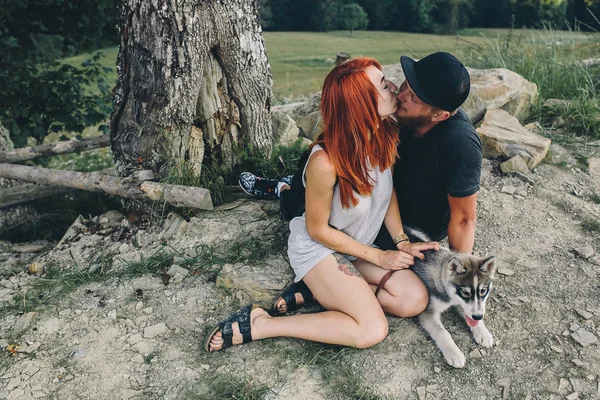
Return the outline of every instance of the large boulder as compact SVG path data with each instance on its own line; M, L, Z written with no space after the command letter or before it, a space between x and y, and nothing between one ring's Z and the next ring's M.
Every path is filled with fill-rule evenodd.
M471 93L462 107L472 118L480 114L482 110L500 109L504 110L516 118L521 119L527 115L530 106L537 100L538 92L537 85L528 81L516 73L506 69L475 69L467 68L471 77ZM307 101L279 106L274 106L271 110L284 112L288 114L300 125L300 120L309 115L319 111L320 101L320 92L310 96ZM399 85L405 78L400 63L384 66L383 71L387 78ZM305 137L313 138L315 135Z
M546 157L551 141L524 128L517 119L504 110L488 110L485 116L482 125L476 130L481 138L483 146L483 156L487 158L503 157L504 158L512 158L516 156L521 156L526 163L529 169L532 169Z
M291 145L298 139L300 132L296 122L289 115L284 112L278 111L272 111L271 115L274 144L277 145Z

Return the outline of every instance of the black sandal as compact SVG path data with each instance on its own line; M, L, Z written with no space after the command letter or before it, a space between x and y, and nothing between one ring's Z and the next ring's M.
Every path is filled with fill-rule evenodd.
M296 310L300 307L296 303L296 299L295 294L300 293L303 297L304 301L304 305L310 303L314 301L312 293L308 287L302 279L299 282L291 284L284 289L275 299L272 305L272 309L275 314L279 314L283 313L276 308L277 303L280 298L284 300L286 304L287 308L287 312L291 312Z
M247 343L252 341L251 328L251 317L250 317L252 310L259 307L258 305L252 304L244 307L238 311L232 314L220 322L218 324L208 335L203 346L207 352L211 352L210 347L211 340L218 331L222 331L223 345L222 350L232 346L233 329L232 324L237 321L243 339L242 344Z

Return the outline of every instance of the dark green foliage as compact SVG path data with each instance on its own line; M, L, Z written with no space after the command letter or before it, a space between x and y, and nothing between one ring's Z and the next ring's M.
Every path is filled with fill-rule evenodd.
M5 0L0 8L0 101L0 117L11 133L11 137L17 146L25 145L28 137L33 137L39 144L49 132L67 131L80 132L87 126L96 125L107 117L110 110L110 89L107 85L105 68L101 66L96 55L79 67L58 63L57 58L115 43L118 38L116 31L117 9L117 0L84 0L75 2L64 0L35 0L29 1Z
M339 24L341 28L351 31L350 32L351 35L354 30L362 30L367 28L368 24L368 16L362 8L361 6L355 3L350 3L342 6L339 11Z

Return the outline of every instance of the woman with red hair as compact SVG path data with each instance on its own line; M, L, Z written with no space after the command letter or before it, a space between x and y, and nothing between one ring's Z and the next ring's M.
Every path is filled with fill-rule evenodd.
M388 272L407 268L414 263L414 256L423 257L421 251L440 248L437 243L409 243L403 230L392 181L392 167L396 157L398 136L387 117L396 112L398 100L388 87L379 62L368 58L358 58L336 66L326 77L322 91L321 108L325 129L318 141L313 144L303 177L306 190L306 213L291 220L288 247L290 263L296 275L295 282L303 281L326 311L320 313L273 317L257 306L247 306L220 322L207 337L204 348L209 352L258 339L283 336L362 348L371 347L387 337L388 327L384 311L400 314L394 301L394 291L405 291L417 284L419 293L426 293L417 277L396 283L394 290L381 290L383 283L382 276L389 276ZM395 240L399 251L383 251L372 246L383 221ZM426 308L426 298L410 311L414 315Z

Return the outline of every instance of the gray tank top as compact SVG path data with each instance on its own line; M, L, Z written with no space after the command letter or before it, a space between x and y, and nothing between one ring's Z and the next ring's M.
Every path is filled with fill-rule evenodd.
M357 205L346 209L342 207L338 185L335 185L329 220L329 224L335 228L345 233L360 243L371 246L379 232L389 205L393 188L393 182L391 168L381 171L377 168L369 168L368 172L374 185L373 190L370 196L363 196L355 194L359 201ZM288 254L290 263L296 274L296 282L302 279L306 273L328 255L334 253L335 251L315 241L309 236L306 226L305 214L290 221L290 235L288 241ZM309 160L315 152L324 150L316 144L309 155ZM303 183L306 188L305 172L306 166L303 172Z

